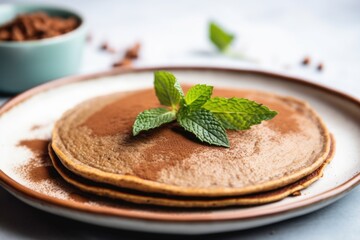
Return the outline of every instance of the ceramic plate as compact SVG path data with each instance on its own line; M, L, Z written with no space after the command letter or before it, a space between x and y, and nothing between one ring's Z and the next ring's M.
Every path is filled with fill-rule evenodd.
M160 208L131 204L120 201L113 201L85 195L65 183L53 172L45 170L49 164L45 161L39 161L30 150L18 144L22 141L34 139L49 140L54 122L67 110L80 102L93 97L120 91L130 91L143 88L152 87L154 69L120 70L92 75L69 78L52 82L30 90L16 97L4 105L0 111L0 184L11 193L28 204L52 213L90 223L117 228L154 232L192 234L209 233L245 229L276 222L311 212L330 204L343 196L360 182L360 102L344 94L302 80L265 72L217 68L180 67L182 68L169 68L182 83L204 83L216 86L236 88L256 89L299 98L308 102L319 113L334 136L337 143L335 157L325 170L324 177L303 191L301 196L287 198L277 202L260 206L199 210Z

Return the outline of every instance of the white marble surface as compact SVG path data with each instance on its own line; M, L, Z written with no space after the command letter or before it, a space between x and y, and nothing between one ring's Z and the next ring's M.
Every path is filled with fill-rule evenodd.
M100 44L105 40L122 51L135 41L141 41L143 48L136 66L189 64L260 68L305 77L309 80L341 90L359 98L360 92L360 1L355 0L329 1L289 1L283 0L265 1L194 1L190 0L176 1L157 0L153 1L138 0L134 1L56 0L41 1L71 6L83 13L88 21L89 29L93 36L93 41L86 47L85 56L81 73L86 73L109 69L113 61L122 55L110 55L98 50ZM141 239L148 238L155 239L182 238L178 236L157 235L122 231L92 226L48 214L32 208L20 202L4 190L0 188L0 239L61 239L65 238L106 239ZM257 229L193 238L208 239L356 239L360 236L360 186L342 200L324 209L308 215ZM207 21L214 19L234 32L237 37L234 49L246 56L247 60L233 59L217 55L207 39ZM306 54L312 58L312 65L304 68L299 63ZM323 72L316 71L316 66L321 61L325 67ZM0 0L0 4L18 2L13 0ZM1 97L0 103L7 98Z

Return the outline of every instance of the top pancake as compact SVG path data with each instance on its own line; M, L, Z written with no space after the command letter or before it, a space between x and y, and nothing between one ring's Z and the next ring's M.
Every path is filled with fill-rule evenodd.
M186 132L175 123L142 133L135 137L132 136L132 126L137 114L144 110L160 106L152 89L129 93L121 93L95 98L82 103L65 113L54 127L52 147L62 162L69 170L88 179L133 189L178 195L201 196L216 196L239 195L265 191L287 185L315 171L324 161L330 149L330 137L326 128L315 112L304 102L291 98L252 90L246 91L215 89L213 96L232 97L244 97L264 104L279 113L275 118L245 131L228 131L231 148L211 146L200 142L191 134Z

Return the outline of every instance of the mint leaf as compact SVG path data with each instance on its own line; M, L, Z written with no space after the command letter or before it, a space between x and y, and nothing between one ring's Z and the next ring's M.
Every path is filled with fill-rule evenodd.
M174 86L176 90L177 90L180 95L180 98L184 98L184 93L181 87L179 82L176 80Z
M173 111L169 111L168 109L162 108L156 108L152 109L146 110L142 112L137 116L133 126L133 135L135 136L144 130L147 130L158 127L163 124L171 122L175 120L176 118L176 113Z
M224 98L216 97L211 99L203 105L203 108L209 110L222 124L226 129L239 130L245 130L250 128L250 126L261 123L261 121L265 120L269 120L276 116L277 112L271 110L263 105L247 99L241 98Z
M276 116L277 112L271 110L263 105L247 99L239 98L220 98L222 97L211 98L213 87L203 84L196 85L189 89L188 93L184 96L183 90L173 74L165 71L159 71L154 73L154 85L156 94L159 100L162 105L171 106L171 110L164 108L156 108L144 111L139 114L136 119L133 126L133 136L137 135L142 131L151 129L176 120L186 130L192 133L199 139L204 142L218 146L229 147L229 141L226 134L226 129L239 130L249 129L252 125L261 123L264 120L269 120Z
M197 84L189 89L186 95L185 100L186 104L190 106L192 109L196 109L199 108L207 102L210 98L212 94L213 88L214 87L203 84Z
M154 83L156 95L162 105L169 106L170 106L174 109L183 97L184 95L183 90L182 90L180 85L173 74L165 71L158 71L154 73Z
M233 34L228 33L221 28L220 26L213 22L210 22L209 27L209 37L212 43L221 51L225 51L230 45L233 41L235 37Z
M177 120L182 127L186 130L195 134L197 138L204 142L211 144L225 147L229 147L229 141L226 134L226 131L221 124L213 115L210 111L201 108L193 111L179 111L178 115Z

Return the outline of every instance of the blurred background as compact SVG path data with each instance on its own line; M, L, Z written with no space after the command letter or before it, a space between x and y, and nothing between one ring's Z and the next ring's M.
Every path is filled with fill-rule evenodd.
M35 1L0 0L1 3L47 3L66 6L76 10L85 16L91 40L87 44L80 73L96 72L110 69L112 65L126 49L136 42L141 42L140 58L134 63L135 66L182 65L206 65L246 67L275 71L301 77L345 91L353 95L360 96L360 1L356 0L308 0L298 1L276 0L272 1L258 0L254 1L228 0L217 1L211 0L187 0L177 1L155 0L151 1L139 0L128 1L110 0L101 1L95 0L57 0ZM220 54L210 42L208 36L208 24L211 19L236 36L232 48L233 56ZM117 54L107 54L99 48L105 42L117 50ZM305 66L301 63L307 56L310 60L309 64ZM322 71L317 69L321 63Z
M88 39L79 73L89 73L113 69L113 64L123 56L126 50L137 42L141 44L139 56L133 63L134 67L150 66L189 65L219 66L258 69L272 71L302 78L335 88L360 98L360 0L304 0L300 1L278 0L223 0L219 1L209 0L185 0L179 1L157 0L148 1L144 0L121 1L117 0L57 0L35 1L0 0L0 4L15 3L46 3L64 6L74 9L84 15L88 30ZM306 216L253 230L209 236L208 239L268 239L297 239L301 237L323 239L338 239L345 235L347 239L355 239L360 234L359 225L359 214L360 189L357 188L341 201L329 207ZM72 238L89 238L93 239L114 238L138 239L144 235L136 233L100 228L50 215L32 208L22 203L0 188L0 239L32 238L37 239ZM230 54L221 54L210 41L208 35L208 25L211 19L236 36ZM116 50L114 54L101 49L105 42ZM147 234L148 238L165 239L168 237ZM308 59L308 64L303 64L304 59ZM7 98L0 98L4 102Z

